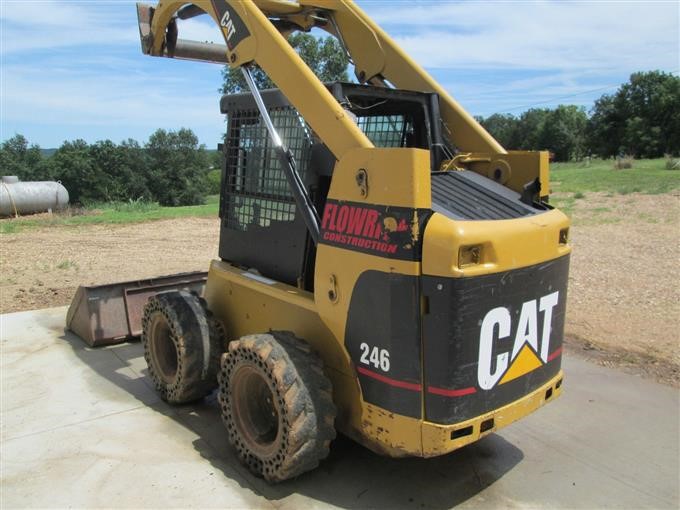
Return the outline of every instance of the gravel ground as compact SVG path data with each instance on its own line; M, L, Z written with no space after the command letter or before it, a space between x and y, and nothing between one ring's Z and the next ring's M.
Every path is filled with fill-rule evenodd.
M674 385L680 381L679 327L680 323L680 262L679 258L680 194L610 196L592 193L576 201L573 210L572 243L574 248L570 272L566 333L569 350L605 365L613 364ZM50 228L1 235L0 286L0 313L69 304L77 286L81 284L97 284L145 278L179 272L207 270L210 260L217 255L219 220L190 218L139 224Z

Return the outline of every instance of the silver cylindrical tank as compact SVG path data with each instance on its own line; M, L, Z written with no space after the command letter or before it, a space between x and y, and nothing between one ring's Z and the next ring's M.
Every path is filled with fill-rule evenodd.
M0 183L0 216L14 216L15 212L20 215L56 210L66 207L69 202L69 196L68 192L64 186L57 182L47 181L40 181L38 182L20 182L8 183L4 182Z

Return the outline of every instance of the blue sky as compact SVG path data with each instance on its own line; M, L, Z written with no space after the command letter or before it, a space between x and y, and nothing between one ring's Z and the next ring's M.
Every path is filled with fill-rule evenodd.
M658 69L673 73L680 70L680 1L613 1L492 1L440 2L359 0L359 4L472 114L485 116L496 112L520 113L531 106L550 107L562 103L589 107L602 93L612 93L632 72ZM158 126L168 129L191 128L209 148L214 148L224 127L219 110L220 65L146 57L140 52L134 1L81 0L77 1L0 0L0 68L1 104L0 141L20 133L44 148L57 147L65 140L80 138L90 142L107 138L117 142L130 137L143 142ZM180 37L218 41L219 33L205 17L186 21L180 28Z

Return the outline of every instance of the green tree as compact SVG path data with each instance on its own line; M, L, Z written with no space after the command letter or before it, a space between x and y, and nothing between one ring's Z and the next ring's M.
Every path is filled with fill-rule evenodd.
M540 109L531 109L524 112L519 118L512 142L511 147L520 150L539 150L546 149L541 143L541 134L544 128L545 123L550 111L551 110L542 108Z
M145 149L134 139L128 139L121 142L118 149L122 153L124 178L126 184L127 194L128 198L135 200L152 200L153 196L149 188L150 172L150 165L149 158Z
M69 192L71 202L85 204L99 202L141 200L157 201L163 205L188 205L201 203L208 188L208 174L211 164L208 154L190 129L181 129L176 132L159 129L150 138L145 147L130 138L117 145L109 139L89 144L83 140L65 141L50 158L42 157L39 147L30 145L24 136L19 135L3 142L0 148L0 161L4 174L17 174L22 180L37 179L41 180L50 179L60 180Z
M538 142L541 148L546 149L553 153L556 161L568 161L574 159L580 159L586 154L586 130L588 118L584 109L574 105L559 105L558 107L547 112L540 131Z
M221 169L222 164L223 160L223 154L221 150L215 150L209 152L209 164L212 169Z
M659 71L633 73L630 77L629 82L624 84L612 95L604 95L594 104L589 125L589 131L593 152L603 156L611 156L620 153L630 154L639 157L659 157L665 153L674 154L680 153L680 77Z
M518 120L513 114L494 114L486 118L478 119L482 125L504 148L509 149L517 148L517 136L516 132L518 128Z
M103 179L105 184L102 199L108 201L121 201L141 199L151 199L151 194L147 188L148 172L148 164L142 150L137 142L133 140L128 140L118 145L109 140L97 142L89 146L89 154L92 165Z
M203 203L208 186L206 177L209 167L209 159L204 146L199 145L197 137L191 130L183 128L176 132L160 129L151 135L145 147L149 161L149 178L147 182L148 187L156 200L162 205L169 206L192 205Z
M218 150L209 152L210 169L207 175L208 187L208 194L214 195L220 193L221 185L221 179L223 159L224 157L222 151Z
M50 159L50 165L55 179L60 180L68 191L72 203L88 203L108 200L112 186L109 176L93 164L89 145L83 140L65 141Z
M621 114L616 107L614 97L610 95L605 94L595 101L587 127L587 136L591 151L596 154L605 157L615 155L620 152L620 141L623 136L623 128L625 121L621 118Z
M34 144L30 145L27 139L22 134L17 134L9 139L4 141L0 147L0 167L3 175L17 175L22 181L41 180L45 180L50 178L47 166L43 164L43 160L39 146Z
M288 37L288 41L310 68L323 82L338 81L348 81L347 67L349 62L347 57L339 42L333 37L318 38L310 34L304 33L294 33ZM229 94L249 91L240 69L235 69L225 66L222 71L224 83L219 92ZM259 89L272 88L276 87L263 70L256 66L252 70L253 77Z
M548 150L553 153L556 160L561 161L567 161L571 159L579 159L584 156L587 150L586 143L586 130L588 123L588 118L584 109L573 105L560 105L554 109L532 109L525 112L518 118L510 114L494 114L487 118L479 119L483 127L488 131L507 149L530 150Z

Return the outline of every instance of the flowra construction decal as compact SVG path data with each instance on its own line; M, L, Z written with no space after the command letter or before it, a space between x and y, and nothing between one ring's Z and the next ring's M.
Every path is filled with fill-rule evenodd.
M553 311L559 300L559 292L555 291L538 299L529 300L523 303L520 312L513 344L510 350L508 340L512 329L512 320L510 312L506 307L498 307L489 311L482 321L479 340L478 381L479 387L484 390L489 390L498 384L504 384L539 368L556 356L559 352L549 353ZM494 343L507 345L505 352L500 352L493 360ZM539 315L542 315L542 326L540 335L538 329Z
M378 205L369 205L347 202L328 200L324 209L321 228L321 243L385 257L406 260L421 260L421 234L423 226L431 211L424 209L418 209Z

